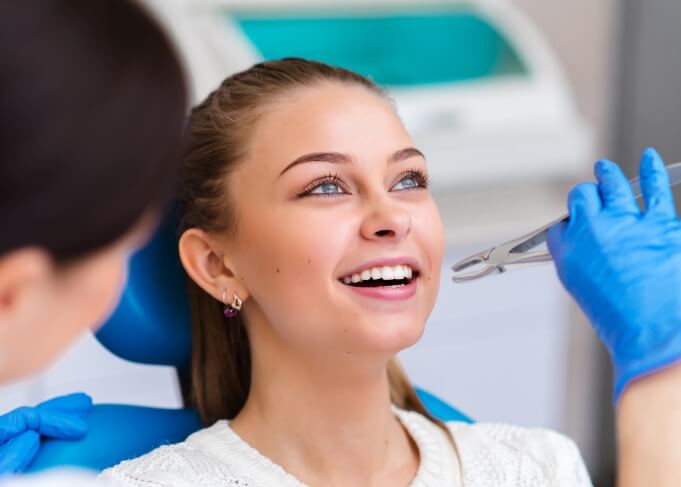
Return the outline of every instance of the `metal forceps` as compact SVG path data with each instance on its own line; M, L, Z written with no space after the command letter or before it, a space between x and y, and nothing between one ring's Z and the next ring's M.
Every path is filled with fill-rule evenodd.
M546 241L548 230L557 223L568 221L570 215L566 214L559 218L527 234L485 250L463 259L456 263L451 269L456 273L451 279L456 283L461 283L473 280L496 273L502 273L513 268L535 263L552 261L552 257L548 251L530 251ZM681 161L667 166L671 187L681 183ZM629 181L635 198L641 198L640 178L634 178ZM474 266L478 266L478 270L461 273L459 272Z

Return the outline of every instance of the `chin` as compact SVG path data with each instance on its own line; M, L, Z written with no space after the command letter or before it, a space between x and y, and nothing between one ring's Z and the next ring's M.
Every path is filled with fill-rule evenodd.
M384 319L381 327L377 329L374 326L370 337L372 348L376 349L377 351L394 354L412 346L418 342L422 336L425 329L425 320L415 318L410 320L404 318L398 321L394 320Z

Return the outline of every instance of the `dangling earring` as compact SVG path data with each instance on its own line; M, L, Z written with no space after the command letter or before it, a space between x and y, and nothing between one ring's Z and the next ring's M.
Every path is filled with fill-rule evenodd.
M234 292L232 302L229 304L226 303L226 290L223 290L222 297L222 302L225 304L223 312L225 317L230 319L236 316L241 309L242 305L242 301L239 297L236 292Z

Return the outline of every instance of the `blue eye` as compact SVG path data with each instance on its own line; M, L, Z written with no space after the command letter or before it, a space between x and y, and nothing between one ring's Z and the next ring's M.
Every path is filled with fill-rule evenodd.
M312 182L303 189L297 196L300 197L310 196L323 197L337 197L351 193L347 190L341 176L331 174L325 177L320 178Z
M404 189L412 189L418 187L419 187L419 183L412 177L407 177L405 178L404 178L393 187L393 189L401 190Z
M428 179L422 172L418 171L409 171L409 172L402 174L401 178L397 184L391 189L395 190L410 190L428 187Z
M308 192L307 194L327 195L344 194L343 190L340 187L337 183L329 182L325 182L318 185Z

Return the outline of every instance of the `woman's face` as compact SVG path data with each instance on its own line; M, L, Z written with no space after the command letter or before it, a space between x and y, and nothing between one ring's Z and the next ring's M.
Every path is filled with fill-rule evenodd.
M291 347L328 354L392 354L418 341L436 299L444 242L441 218L427 187L427 164L388 101L362 87L330 83L295 91L271 106L255 125L246 158L228 180L230 199L237 203L238 228L230 245L230 257L249 294L244 310L251 326L264 321L272 336Z
M0 382L18 378L41 370L86 330L102 324L117 302L124 284L129 255L145 242L152 225L147 217L132 231L107 247L61 267L54 267L46 253L38 249L25 249L17 251L0 259L0 272L5 274L5 282L16 283L15 289L0 289L0 294L6 302L0 302Z

